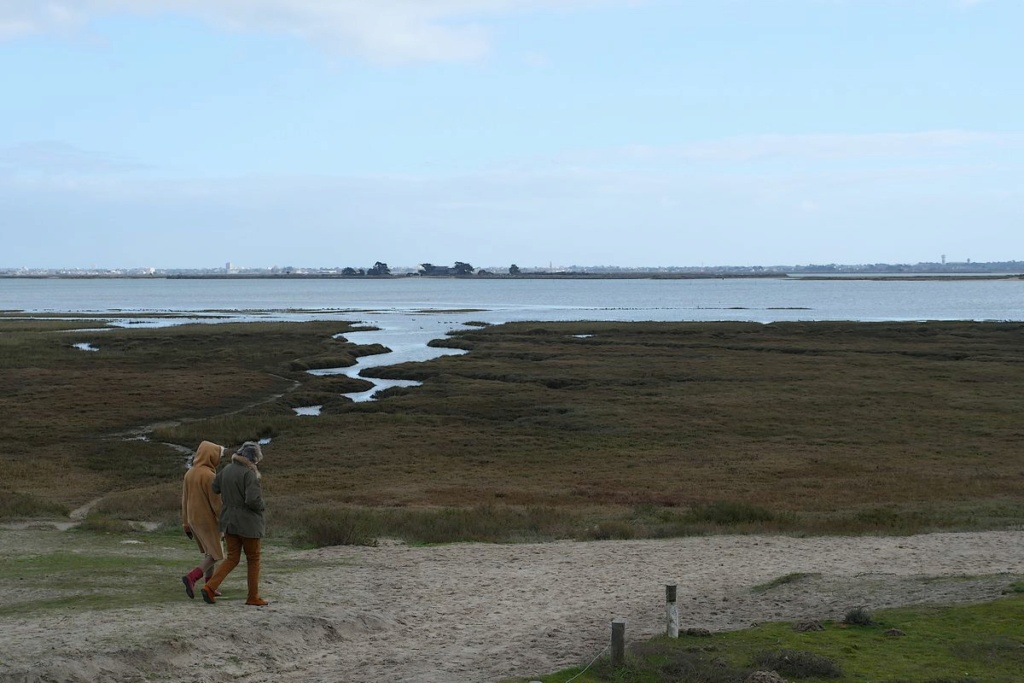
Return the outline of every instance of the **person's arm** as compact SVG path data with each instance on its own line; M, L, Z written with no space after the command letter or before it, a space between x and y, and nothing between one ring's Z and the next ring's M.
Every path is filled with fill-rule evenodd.
M245 504L247 508L256 512L262 512L266 509L262 496L261 486L258 477L253 473L247 472L245 478Z
M221 494L221 480L222 476L224 469L218 471L213 480L211 484L212 491L216 494Z

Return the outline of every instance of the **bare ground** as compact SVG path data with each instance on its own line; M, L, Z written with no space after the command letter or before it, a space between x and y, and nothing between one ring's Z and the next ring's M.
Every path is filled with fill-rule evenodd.
M224 597L214 607L182 596L180 604L122 610L55 612L0 618L0 681L240 681L246 683L305 681L465 683L531 676L589 662L607 648L612 618L627 618L627 640L644 639L665 631L664 584L677 582L682 625L715 631L739 629L761 621L840 620L851 607L874 609L920 603L948 604L992 600L1024 572L1024 530L936 534L907 537L809 538L729 536L637 541L565 542L519 545L460 544L438 547L411 547L395 544L288 552L297 558L317 561L313 569L265 574L264 594L273 604L260 609L244 606L244 565L227 579ZM798 571L812 575L759 593L751 588ZM11 587L0 587L0 599L12 597ZM110 590L132 590L128 584Z

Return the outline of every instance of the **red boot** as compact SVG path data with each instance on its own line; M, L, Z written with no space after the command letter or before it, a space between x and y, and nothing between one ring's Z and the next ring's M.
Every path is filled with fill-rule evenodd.
M195 583L203 574L201 568L196 567L187 574L181 577L187 595L190 599L194 599L194 589Z

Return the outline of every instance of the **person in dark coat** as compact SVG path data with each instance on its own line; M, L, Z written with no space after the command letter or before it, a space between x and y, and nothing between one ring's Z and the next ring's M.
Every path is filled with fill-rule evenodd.
M225 578L239 563L242 552L246 555L247 578L247 605L263 606L270 604L260 596L259 587L261 552L261 540L265 533L264 504L260 482L261 476L257 466L263 457L259 443L246 441L232 456L230 463L218 472L211 485L213 492L221 495L220 528L223 532L227 548L227 556L212 577L206 581L201 591L204 601L214 605L217 589Z

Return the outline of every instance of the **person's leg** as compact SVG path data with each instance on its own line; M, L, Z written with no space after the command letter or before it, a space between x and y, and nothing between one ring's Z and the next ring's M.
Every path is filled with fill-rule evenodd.
M194 588L195 584L202 575L203 577L203 570L202 565L195 567L186 574L181 577L181 580L184 585L187 596L191 599L194 598Z
M216 594L216 590L224 579L238 564L240 560L242 549L242 538L231 534L225 534L227 550L226 557L212 577L206 582L201 591L204 601L213 605Z
M203 570L203 574L205 578L205 582L209 582L214 572L217 560L211 555L207 554L200 566ZM219 596L221 593L214 589L215 596Z
M244 551L246 556L247 574L247 589L248 589L246 605L262 606L269 604L260 597L259 586L261 559L261 538L244 538L242 541Z

